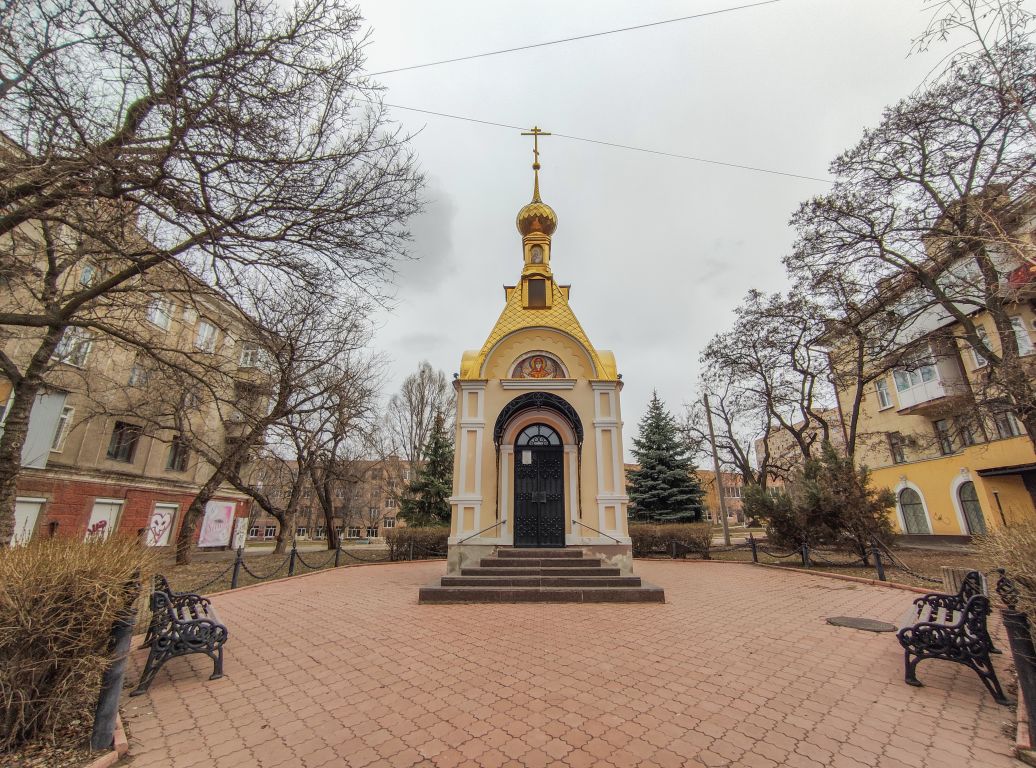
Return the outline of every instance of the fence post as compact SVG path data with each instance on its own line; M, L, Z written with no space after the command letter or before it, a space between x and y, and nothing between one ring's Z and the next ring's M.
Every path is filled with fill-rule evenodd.
M805 569L811 567L809 555L809 547L807 542L803 542L801 549L802 564Z
M290 554L289 564L288 575L291 576L295 575L295 571L297 551L297 541L293 538L292 544L292 548Z
M670 542L671 547L671 558L676 560L677 556L677 544L675 540Z
M93 728L90 743L92 750L107 750L112 745L116 719L118 715L118 706L127 662L132 643L132 636L136 618L136 601L140 591L140 575L138 571L129 582L126 589L127 605L113 624L110 643L112 660L102 677L101 690L95 711Z
M335 552L334 563L335 568L339 567L341 550L342 546L342 538L340 534L337 537L337 543Z
M240 570L242 563L243 547L239 547L236 552L236 556L231 581L231 589L237 589Z
M1005 608L1002 612L1003 621L1017 672L1019 695L1023 698L1027 711L1030 742L1036 735L1036 651L1030 631L1029 620L1025 613Z
M872 543L872 552L875 562L878 579L881 581L886 581L884 567L880 551L876 543Z
M752 533L750 531L749 536L749 542L752 554L752 559L754 563L758 563L757 543Z
M414 542L412 538L409 543L409 560L412 561L414 560Z

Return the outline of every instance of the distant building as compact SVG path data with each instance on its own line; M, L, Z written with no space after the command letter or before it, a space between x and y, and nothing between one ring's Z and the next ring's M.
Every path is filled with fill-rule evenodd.
M802 468L804 462L802 450L797 439L791 430L778 427L770 428L766 439L760 438L753 443L757 467L767 466L767 486L782 486L794 472ZM818 415L828 426L827 438L838 453L844 453L845 441L838 410L834 408L819 411ZM811 424L802 434L802 439L810 445L811 457L818 458L821 454L824 436L821 424ZM805 422L799 421L792 426L794 430L801 431Z
M743 480L742 474L722 471L720 473L721 481L719 489L715 480L715 471L698 469L696 473L706 494L706 510L709 520L719 523L720 505L719 494L722 490L728 519L740 523L744 523L744 514L742 502Z

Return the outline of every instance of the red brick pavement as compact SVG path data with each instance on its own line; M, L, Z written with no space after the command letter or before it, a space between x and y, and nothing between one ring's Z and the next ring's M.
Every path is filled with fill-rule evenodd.
M924 689L903 684L901 654L894 636L825 625L826 616L849 615L895 621L914 597L911 593L734 564L638 562L638 573L666 589L666 605L417 605L417 586L435 581L445 568L438 562L342 569L216 596L215 602L230 631L224 679L207 681L211 666L200 655L173 661L160 673L147 696L126 700L133 768L373 766L735 766L747 768L939 768L1016 766L1000 727L1014 715L992 701L973 672L942 661L919 666Z

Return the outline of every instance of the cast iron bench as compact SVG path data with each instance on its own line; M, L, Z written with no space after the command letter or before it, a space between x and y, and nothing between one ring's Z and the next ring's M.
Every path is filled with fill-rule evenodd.
M976 570L966 575L957 594L932 593L917 598L908 614L901 621L897 636L905 654L905 683L914 686L922 686L916 675L916 668L919 662L926 659L943 659L965 665L976 672L997 703L1004 705L1008 704L990 659L990 653L998 653L987 630L987 618L991 611L990 600L984 595L981 575Z
M210 680L222 678L223 647L228 637L228 631L208 599L193 593L173 592L164 576L156 575L150 603L152 618L145 638L144 647L150 646L150 652L138 685L129 695L136 696L146 692L161 666L169 659L194 653L204 653L213 660L214 668Z

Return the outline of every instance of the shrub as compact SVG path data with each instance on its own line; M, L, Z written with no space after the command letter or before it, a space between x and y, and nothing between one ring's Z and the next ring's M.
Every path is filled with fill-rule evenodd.
M389 549L390 559L395 560L405 560L410 558L411 548L413 543L413 558L418 559L434 557L445 557L447 550L450 528L445 526L423 527L406 526L392 529L385 531L385 539Z
M998 528L985 535L973 537L977 547L987 560L1006 570L1007 574L1017 585L1020 596L1019 609L1027 613L1030 618L1030 628L1036 642L1036 524L1029 522L1002 528Z
M0 550L0 667L0 752L34 739L52 740L56 730L75 719L91 724L104 671L111 662L109 643L113 622L135 597L127 587L139 575L142 584L149 583L153 553L140 546L136 538L113 537L106 541L89 542L60 538L35 540L24 546Z
M671 541L683 545L677 551L684 552L689 551L701 555L702 559L708 559L712 538L711 526L707 523L688 523L684 524L629 524L629 533L632 541L634 557L643 557L655 554L671 554Z

